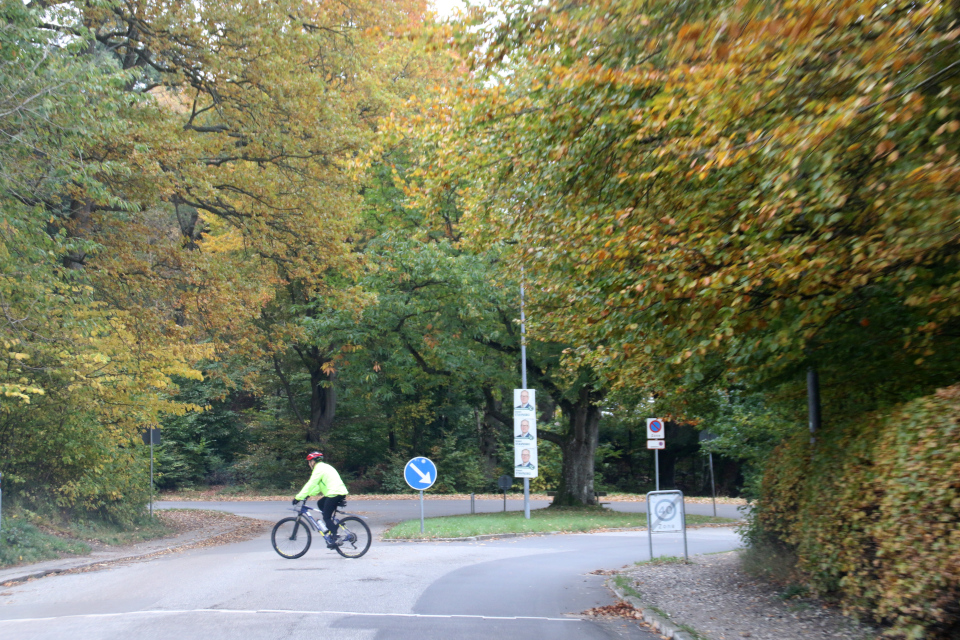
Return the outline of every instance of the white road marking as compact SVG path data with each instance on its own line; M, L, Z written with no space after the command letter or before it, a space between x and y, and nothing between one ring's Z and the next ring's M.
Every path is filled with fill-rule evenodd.
M44 622L69 619L109 618L142 615L179 615L196 613L243 614L279 614L303 616L308 615L340 616L424 618L500 620L567 622L584 622L584 619L575 617L559 618L524 616L491 616L460 614L426 614L369 612L321 611L265 609L251 610L217 609L206 608L187 610L149 610L95 614L82 614L34 618L20 618L0 620L0 625L12 623L33 622Z

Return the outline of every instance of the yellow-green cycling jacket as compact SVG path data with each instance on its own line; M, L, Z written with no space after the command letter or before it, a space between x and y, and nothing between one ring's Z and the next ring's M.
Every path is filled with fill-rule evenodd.
M311 496L319 495L328 496L348 495L348 491L337 471L331 465L321 462L317 462L314 467L311 476L307 482L296 496L296 500L303 500Z

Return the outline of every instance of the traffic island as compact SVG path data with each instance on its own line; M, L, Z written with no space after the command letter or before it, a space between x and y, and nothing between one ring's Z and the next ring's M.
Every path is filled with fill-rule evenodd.
M646 514L615 511L598 507L552 507L531 511L529 521L518 511L437 517L425 519L424 533L420 533L420 520L405 521L387 530L382 536L384 540L470 540L533 534L564 533L579 533L637 529L645 528L647 523ZM728 525L737 521L727 518L687 515L688 525Z

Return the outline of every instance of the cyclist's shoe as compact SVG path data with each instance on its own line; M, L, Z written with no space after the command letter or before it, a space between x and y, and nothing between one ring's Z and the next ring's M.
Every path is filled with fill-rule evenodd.
M337 542L340 536L334 537L329 534L324 536L327 543L327 549L337 549L339 545L338 546Z

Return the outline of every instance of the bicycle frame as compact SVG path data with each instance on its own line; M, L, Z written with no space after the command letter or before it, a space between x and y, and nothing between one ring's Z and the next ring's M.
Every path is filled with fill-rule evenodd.
M309 507L304 506L299 508L292 508L291 510L304 517L311 525L316 532L326 534L327 532L321 526L319 521L310 512L320 513L319 510ZM342 512L335 510L331 517L332 521L339 526L341 522L339 516L351 516L363 519L369 519L363 516Z

